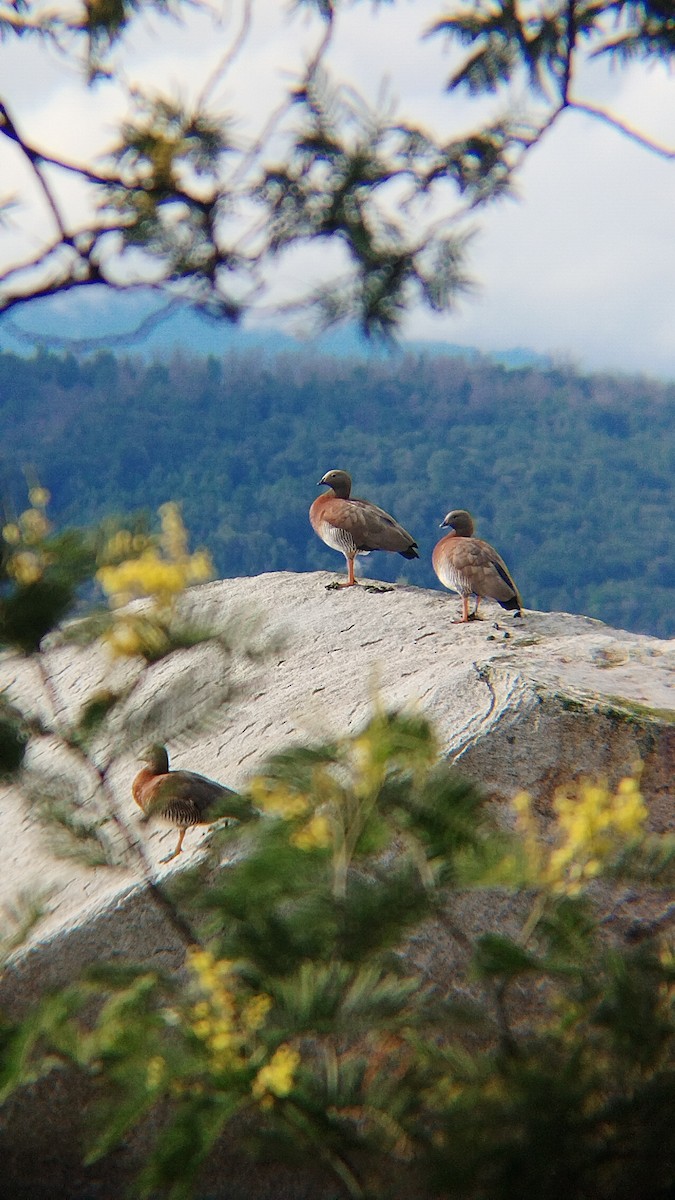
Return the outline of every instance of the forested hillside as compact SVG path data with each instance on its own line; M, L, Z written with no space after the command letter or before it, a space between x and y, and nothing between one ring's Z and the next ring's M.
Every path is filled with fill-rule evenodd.
M363 561L367 574L437 587L429 560L445 512L463 506L475 515L479 534L497 545L516 578L527 607L583 612L625 628L663 635L675 634L673 500L675 445L675 386L635 377L583 376L570 368L509 370L489 362L413 355L373 361L232 353L224 358L191 358L180 352L162 361L102 352L85 359L40 351L29 359L0 353L0 433L5 491L18 507L26 500L21 468L30 463L53 495L51 514L62 522L82 524L112 512L155 508L168 499L181 500L193 545L208 545L220 576L232 576L278 570L344 569L344 560L317 540L306 516L322 473L335 466L351 471L355 491L388 509L418 540L422 560L410 563L397 556L373 555Z

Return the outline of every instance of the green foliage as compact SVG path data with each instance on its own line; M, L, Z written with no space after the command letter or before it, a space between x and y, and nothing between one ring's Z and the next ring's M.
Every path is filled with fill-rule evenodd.
M0 971L13 952L24 945L26 939L44 914L46 902L48 898L47 891L40 895L20 892L11 906L7 905L0 910ZM0 1083L0 1098L2 1094L2 1087ZM4 1061L0 1057L0 1063Z
M4 696L0 693L0 782L14 775L19 769L23 761L29 734L27 724L22 712L6 700Z
M397 330L403 314L416 298L424 300L433 311L443 311L470 285L463 269L467 234L448 234L429 245L423 240L411 243L403 220L386 219L374 199L402 172L419 173L428 189L432 177L425 162L429 147L405 130L392 129L389 123L373 120L373 114L329 92L324 85L309 87L304 97L305 121L298 133L295 151L284 165L268 171L258 194L269 209L269 245L274 255L297 240L339 236L355 266L354 283L341 279L315 291L312 302L318 305L327 326L355 315L365 335L387 337Z
M169 0L87 0L80 28L87 38L89 77L91 82L109 73L106 69L106 61L112 49L122 36L136 14L148 9L162 10L166 11L170 6Z
M490 92L510 84L521 74L533 94L574 106L569 93L573 52L588 48L592 56L606 56L621 59L637 57L667 60L675 50L675 20L667 0L584 0L570 4L520 6L515 0L495 0L485 5L459 5L435 24L432 31L454 38L469 51L467 58L451 77L449 87L465 86L472 93Z
M519 882L517 846L494 829L477 790L437 760L434 733L421 716L377 711L362 731L335 742L291 749L275 756L251 783L250 800L263 810L258 823L216 835L213 855L184 875L172 901L193 910L200 943L189 948L183 972L166 977L143 966L97 967L65 991L41 1002L22 1024L2 1028L0 1044L5 1092L57 1063L97 1077L103 1101L87 1161L107 1155L152 1113L157 1132L135 1194L187 1198L201 1194L200 1178L223 1136L242 1153L320 1171L319 1194L376 1200L438 1193L462 1200L512 1200L513 1194L580 1200L664 1199L675 1184L670 1112L675 1042L675 962L668 938L646 939L637 947L603 939L589 892L558 890L548 882L555 852L526 843L533 872L526 890ZM489 918L494 857L484 849L494 840L513 894L513 932L507 934ZM472 856L472 893L482 895L482 929L470 934L456 914L468 887L457 885L466 855ZM453 938L453 959L441 970L416 963L415 944L424 937L440 951L444 930ZM631 804L638 820L638 797L633 780L619 787L613 802ZM222 837L241 839L238 854L221 866ZM580 792L580 805L605 805L597 786ZM622 851L607 844L607 868L616 871Z
M41 556L40 573L37 578L10 577L5 571L0 578L0 646L16 648L26 654L35 653L45 635L58 625L75 607L81 585L92 577L95 566L95 551L90 538L77 530L70 530L63 534L47 535L34 541L32 553Z

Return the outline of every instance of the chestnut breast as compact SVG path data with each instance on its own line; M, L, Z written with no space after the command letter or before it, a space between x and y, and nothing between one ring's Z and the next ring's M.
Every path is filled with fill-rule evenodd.
M147 817L155 816L174 826L185 828L212 820L211 815L218 803L227 797L238 795L230 789L194 772L182 770L159 774L153 773L152 768L144 768L136 777L132 786L133 798Z

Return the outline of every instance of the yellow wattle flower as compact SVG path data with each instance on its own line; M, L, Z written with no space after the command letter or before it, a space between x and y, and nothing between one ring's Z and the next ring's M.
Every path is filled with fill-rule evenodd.
M43 571L43 561L35 552L25 550L14 554L7 565L7 572L22 586L28 586L36 582L41 578Z
M253 1035L263 1026L272 1003L271 998L263 994L248 998L241 1007L233 987L234 983L233 964L231 960L217 958L209 951L193 947L186 956L186 965L193 978L193 986L202 995L185 1014L186 1028L201 1041L207 1054L208 1070L217 1075L224 1070L246 1066L247 1058L253 1054L259 1059L259 1049Z
M332 842L332 832L331 825L327 817L322 814L315 814L307 824L293 834L290 839L291 844L302 850L324 849L330 846Z
M159 508L162 531L161 539L163 548L171 559L178 560L187 557L188 551L187 547L188 543L187 532L183 523L178 506L173 502L168 502Z
M258 1071L252 1086L252 1093L255 1098L261 1099L267 1095L272 1095L282 1098L288 1095L293 1088L295 1073L300 1062L300 1056L298 1052L286 1044L282 1044L275 1052L270 1061Z
M550 853L544 879L554 891L577 895L583 885L601 873L604 865L619 849L622 843L637 837L642 833L647 814L647 810L636 778L626 778L619 783L614 793L604 784L585 781L579 784L571 793L562 791L558 793L554 802L560 839L559 845Z
M106 543L104 553L106 557L117 558L130 553L132 549L132 535L127 529L121 529L111 536Z
M36 508L29 508L22 513L18 519L18 523L24 539L27 543L34 543L42 540L46 537L50 530L50 525L43 511Z
M187 574L189 583L197 583L206 581L212 578L214 573L213 563L208 552L204 550L200 550L195 552L188 560L186 566Z
M231 1029L223 1028L212 1035L209 1041L210 1048L215 1052L218 1053L231 1049L236 1043L235 1035Z
M306 814L310 806L309 799L305 796L293 791L282 784L260 777L255 777L249 785L249 790L254 806L266 812L279 816L286 820L292 820Z
M2 532L3 539L10 545L18 545L21 541L21 531L18 524L14 522L10 522L3 527Z
M133 624L126 622L116 622L102 637L114 655L132 657L141 654L143 647L143 641Z
M31 488L28 493L29 503L35 508L46 508L51 499L51 495L48 489L38 485Z
M104 636L114 655L141 655L150 660L162 655L171 644L169 620L176 600L191 584L211 578L213 574L212 562L207 552L201 549L190 556L187 551L187 536L177 505L169 503L160 507L162 530L159 540L146 533L132 534L129 530L120 529L109 538L103 553L103 562L96 574L97 581L107 598L109 607L116 612L127 607L134 599L149 600L152 606L141 614L128 615Z
M272 1001L270 996L263 993L252 998L244 1005L241 1015L242 1023L248 1032L257 1032L263 1025L272 1006Z

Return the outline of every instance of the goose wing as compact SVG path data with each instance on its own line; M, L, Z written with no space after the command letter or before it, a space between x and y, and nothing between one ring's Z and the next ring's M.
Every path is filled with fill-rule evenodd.
M470 538L457 539L454 561L455 569L470 582L472 592L476 595L493 599L502 602L516 599L520 605L518 590L503 560L493 547L480 539Z
M369 501L358 499L341 500L335 498L324 510L324 518L334 525L344 530L352 539L357 549L365 551L372 550L381 550L399 552L416 548L417 544L409 533L388 513Z
M160 816L176 824L187 825L213 820L222 815L243 816L245 807L250 809L250 805L231 789L194 772L180 770L158 777L143 808L147 816Z

